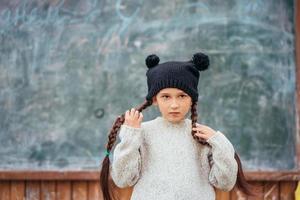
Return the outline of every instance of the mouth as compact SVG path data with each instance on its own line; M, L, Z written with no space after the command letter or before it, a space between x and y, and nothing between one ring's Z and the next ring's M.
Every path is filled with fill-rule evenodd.
M175 114L173 115L177 114L180 114L180 112L169 112L169 114Z

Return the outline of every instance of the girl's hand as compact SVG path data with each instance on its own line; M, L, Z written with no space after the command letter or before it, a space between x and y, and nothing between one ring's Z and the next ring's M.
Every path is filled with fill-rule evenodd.
M206 140L207 140L215 134L216 134L216 131L209 127L201 124L196 123L196 127L191 129L194 131L196 131L195 135Z
M125 114L125 119L124 124L135 128L140 128L141 126L141 124L143 117L142 113L137 110L133 108L131 110L127 110Z

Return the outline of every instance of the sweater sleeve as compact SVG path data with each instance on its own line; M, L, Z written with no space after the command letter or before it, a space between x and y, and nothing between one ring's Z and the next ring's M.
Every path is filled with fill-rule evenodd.
M215 135L214 135L206 141L211 145L212 160L211 163L211 169L209 175L209 182L217 188L222 189L220 190L228 191L232 190L236 182L237 176L238 166L234 156L235 151L233 146L230 142L225 136L224 134L219 131L217 131Z
M120 143L116 145L113 155L113 160L111 170L111 176L116 185L121 188L132 186L136 183L139 178L140 174L141 166L141 158L140 149L142 142L143 137L142 134L142 128L136 128L122 124L119 135L120 139Z

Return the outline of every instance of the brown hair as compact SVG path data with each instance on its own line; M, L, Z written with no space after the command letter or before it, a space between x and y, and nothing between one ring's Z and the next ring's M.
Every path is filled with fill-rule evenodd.
M236 187L246 195L255 196L256 194L253 190L252 186L248 183L244 175L242 164L239 157L237 153L235 151L235 156L234 154L235 160L236 160L238 165L238 169L237 180L235 186ZM192 127L196 127L197 119L197 102L194 102L191 107L191 115ZM210 145L203 139L199 138L195 136L195 132L192 131L193 138L197 140L200 143L204 145Z
M110 165L109 155L106 155L103 160L102 164L102 168L100 172L100 183L104 200L111 200L116 198L112 192L112 187L113 183L111 183L110 175L109 171ZM237 179L235 186L245 194L248 195L255 195L252 191L251 185L247 182L243 172L242 165L239 157L237 153L235 153L235 158L237 162L238 166L238 170ZM111 152L112 149L116 140L117 133L121 126L124 122L125 118L125 114L123 114L117 118L114 123L112 127L108 136L108 141L106 147L106 152ZM197 102L193 102L191 108L191 115L192 127L196 127L197 119ZM141 112L148 107L152 105L152 101L147 101L147 100L136 109ZM203 139L201 139L196 136L194 131L192 131L192 135L195 140L204 145L210 145Z

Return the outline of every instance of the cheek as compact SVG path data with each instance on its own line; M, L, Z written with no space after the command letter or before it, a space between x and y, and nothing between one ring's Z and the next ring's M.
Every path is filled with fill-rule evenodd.
M169 108L168 104L164 104L162 105L161 106L162 111L163 110L167 110Z
M192 102L188 100L188 101L185 102L185 107L187 110L191 109L192 103Z
M160 110L166 110L168 108L168 104L165 102L158 102L158 106Z
M188 111L192 108L191 107L189 104L186 106L185 105L185 110Z

